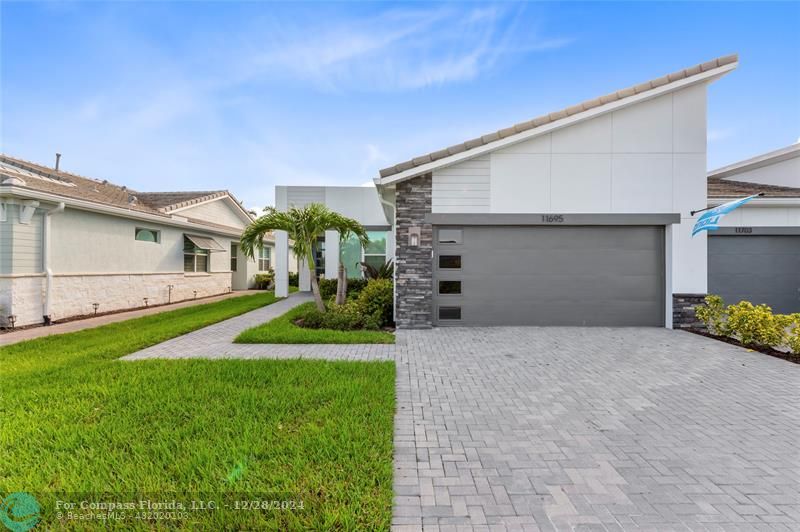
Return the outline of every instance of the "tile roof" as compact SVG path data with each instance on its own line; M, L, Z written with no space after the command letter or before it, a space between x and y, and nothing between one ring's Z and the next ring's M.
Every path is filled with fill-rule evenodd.
M88 201L95 203L169 217L169 212L178 208L229 194L226 190L179 192L141 192L103 180L102 181L66 172L28 161L0 154L0 182L7 178L21 179L24 184L14 184L20 187L70 198ZM213 226L218 226L202 220L192 220L198 223Z
M593 99L520 123L444 149L432 152L380 170L380 177L385 178L425 164L479 147L519 133L533 129L582 112L658 88L667 84L691 77L738 61L738 54L734 54L722 57L645 82L601 97Z
M708 177L708 198L727 198L748 196L762 192L769 198L800 198L800 188L787 187L735 181L716 177Z

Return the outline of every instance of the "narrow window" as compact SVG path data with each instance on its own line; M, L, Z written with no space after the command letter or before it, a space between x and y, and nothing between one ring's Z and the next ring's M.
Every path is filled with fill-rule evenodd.
M443 306L439 308L439 320L461 320L461 307L455 306Z
M444 280L438 282L438 293L442 295L457 295L461 294L461 281Z
M160 231L156 230L149 229L143 228L135 228L135 240L140 241L158 243L160 242Z
M463 231L460 229L439 229L438 236L438 242L445 244L461 244L463 241Z
M461 269L461 255L439 255L439 268L444 269Z
M231 243L230 250L230 268L232 272L236 272L238 267L238 247L236 243Z
M269 271L271 268L271 248L264 246L259 250L258 267L259 271Z

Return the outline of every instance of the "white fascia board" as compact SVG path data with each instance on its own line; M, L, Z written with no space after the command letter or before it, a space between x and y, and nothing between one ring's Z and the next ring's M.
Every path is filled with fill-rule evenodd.
M708 177L714 177L725 178L750 170L767 166L797 157L800 157L800 142L793 145L766 153L741 161L713 170L708 173Z
M800 198L788 197L761 197L753 199L740 208L758 208L781 207L800 207ZM717 206L734 200L741 199L742 196L737 196L733 197L716 197L708 199L707 204L709 207L713 206Z
M533 138L576 123L594 118L634 104L639 103L703 82L710 82L733 70L738 66L738 61L680 80L591 109L587 110L529 130L431 162L404 171L384 178L376 177L374 181L378 187L385 186L442 168Z
M218 201L227 200L227 202L233 206L236 212L245 223L250 223L253 219L249 212L247 212L228 192L225 195L212 198L175 209L167 211L167 214L174 214L189 209Z
M76 199L43 192L15 187L0 186L0 196L14 196L34 199L56 203L62 202L70 208L137 220L147 221L164 225L196 230L209 233L226 236L241 237L241 231L228 231L218 228L186 221L177 220L164 215L156 215L143 212Z

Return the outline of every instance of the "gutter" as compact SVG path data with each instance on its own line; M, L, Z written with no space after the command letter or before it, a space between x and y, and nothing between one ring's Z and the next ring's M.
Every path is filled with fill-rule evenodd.
M43 315L44 325L51 325L51 299L53 272L50 263L50 252L51 218L53 215L64 212L65 206L65 202L60 202L57 206L45 212L43 230L43 267L46 277L46 283L45 292L43 298Z

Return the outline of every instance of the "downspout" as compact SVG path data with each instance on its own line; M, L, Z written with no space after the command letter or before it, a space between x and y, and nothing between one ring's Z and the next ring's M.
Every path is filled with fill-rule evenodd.
M50 264L50 248L51 216L63 212L65 207L64 202L60 202L57 206L45 212L43 231L43 268L46 275L46 284L43 305L43 315L44 325L51 325L51 303L52 283L53 273Z
M396 219L396 206L388 201L383 197L382 190L378 189L378 194L379 200L386 208L391 209L392 215L392 239L394 247L393 254L393 260L394 264L393 273L393 315L396 320L397 306L397 284L396 280L397 272L397 242Z

